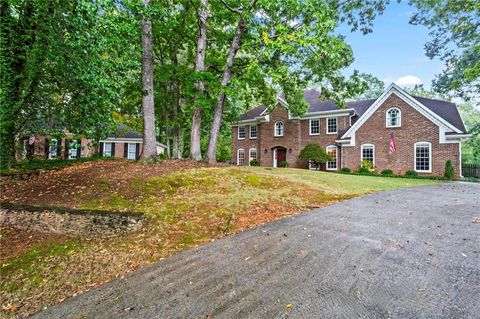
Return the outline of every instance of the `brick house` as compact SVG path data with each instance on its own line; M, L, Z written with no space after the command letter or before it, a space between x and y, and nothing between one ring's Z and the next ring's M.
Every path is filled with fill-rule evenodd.
M396 85L392 83L381 96L375 99L350 102L343 108L339 108L334 101L320 102L320 93L312 89L304 91L304 97L309 106L305 114L294 118L288 109L288 103L280 98L273 109L263 106L259 106L242 115L239 121L233 124L232 163L238 165L249 165L251 160L257 160L261 166L280 166L286 162L289 167L308 168L310 163L299 160L299 153L307 144L316 143L324 147L335 160L320 167L324 170L338 170L345 167L355 170L359 167L362 160L370 160L374 165L377 172L390 168L396 174L403 174L407 171L414 170L423 175L443 175L446 160L452 160L457 176L461 176L461 141L469 137L455 104L448 102L412 96ZM396 151L390 154L390 142L392 134L396 143Z
M63 138L54 138L50 136L36 136L32 138L25 138L21 140L21 144L17 152L16 156L18 160L29 158L56 159L74 159L82 157L88 157L97 154L104 157L111 157L124 158L132 160L137 160L142 152L143 142L142 135L124 125L119 125L115 132L110 133L107 138L95 143L92 140L84 138L74 138L72 134L65 133ZM157 154L163 153L165 148L164 144L157 142Z

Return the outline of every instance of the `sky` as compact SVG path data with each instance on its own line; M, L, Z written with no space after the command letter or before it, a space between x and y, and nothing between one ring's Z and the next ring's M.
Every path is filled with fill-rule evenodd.
M354 53L355 61L349 68L345 70L345 74L351 74L354 69L364 73L369 73L384 81L386 85L394 82L403 87L410 87L416 84L422 84L429 89L432 79L443 70L443 62L437 59L431 60L425 55L424 45L429 41L428 29L423 26L409 24L409 20L415 9L406 3L392 2L386 9L383 14L375 19L372 33L365 35L358 31L351 33L349 26L341 26L337 31L346 37L346 42L350 44Z

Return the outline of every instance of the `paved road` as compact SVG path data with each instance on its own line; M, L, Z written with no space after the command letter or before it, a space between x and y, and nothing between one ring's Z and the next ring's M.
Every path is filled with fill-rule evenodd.
M377 193L285 219L181 253L132 273L125 278L104 285L37 314L35 318L315 318L480 318L480 224L473 222L475 217L480 217L480 184L451 183L445 185L421 187Z

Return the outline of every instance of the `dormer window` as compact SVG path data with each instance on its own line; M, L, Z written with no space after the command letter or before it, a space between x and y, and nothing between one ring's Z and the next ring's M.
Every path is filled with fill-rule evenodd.
M275 123L275 127L274 134L275 137L280 137L284 135L284 126L283 122L279 121Z
M400 127L401 125L401 113L400 109L399 109L395 107L388 109L386 113L386 127Z

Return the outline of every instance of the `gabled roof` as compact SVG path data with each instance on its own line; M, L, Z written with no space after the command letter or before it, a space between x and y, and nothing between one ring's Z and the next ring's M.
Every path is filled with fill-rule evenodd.
M463 132L463 133L467 133L467 131L462 120L457 107L454 103L422 97L412 96L416 100L421 103L442 118Z
M408 95L414 100L443 120L464 133L468 133L466 129L455 104L450 102ZM304 91L304 97L309 106L306 114L339 110L341 109L334 100L320 101L320 92L314 89L308 89ZM371 99L347 102L343 109L353 109L356 113L352 118L352 125L369 110L369 109L378 99ZM241 121L252 120L261 115L268 107L262 105L255 108L242 115L240 118ZM386 90L386 94L392 87L404 93L409 94L400 89L397 85L393 84Z
M262 114L267 108L267 106L261 105L241 115L240 119L241 121L245 120L249 120L254 119Z

